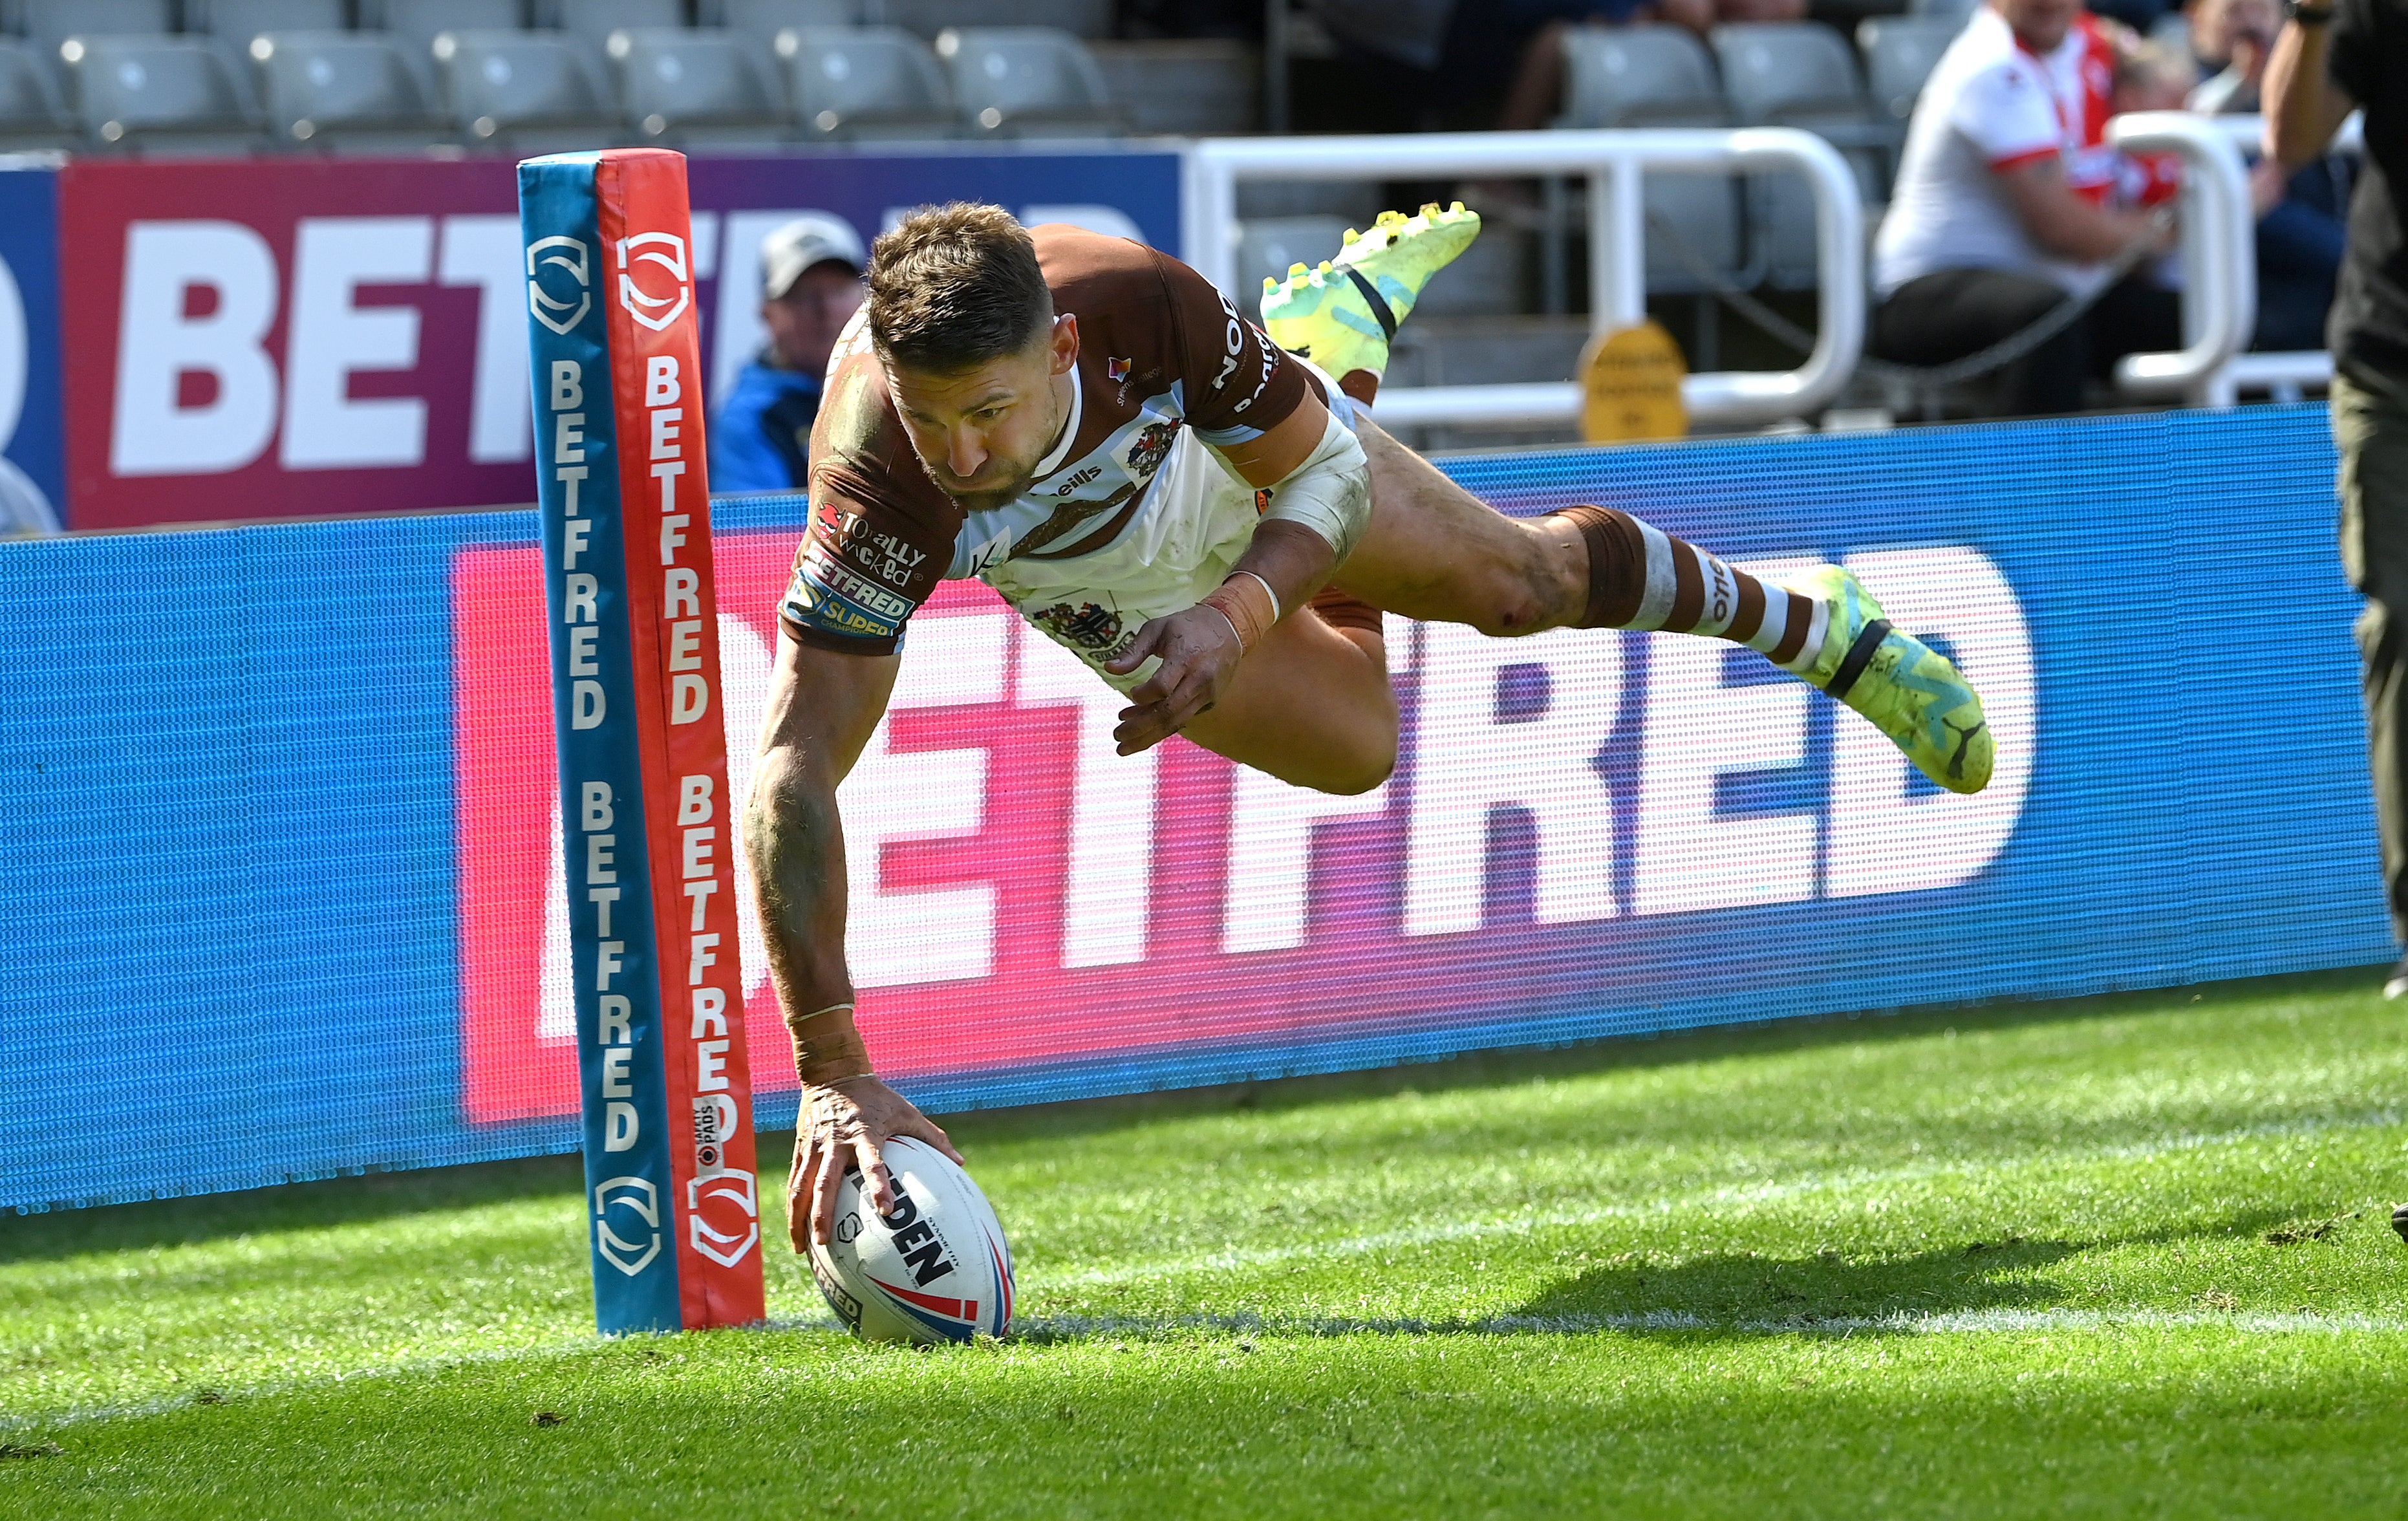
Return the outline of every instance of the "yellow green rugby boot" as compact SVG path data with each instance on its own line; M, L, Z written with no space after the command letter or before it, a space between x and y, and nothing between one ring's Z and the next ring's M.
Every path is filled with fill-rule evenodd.
M1480 217L1458 203L1444 210L1431 203L1411 217L1393 211L1383 212L1368 233L1348 229L1339 256L1313 268L1293 264L1284 281L1266 278L1260 308L1265 331L1283 349L1310 359L1331 376L1340 378L1356 369L1384 375L1390 341L1431 277L1467 248L1480 232Z
M1978 695L1950 661L1912 636L1893 627L1871 595L1843 567L1827 565L1781 580L1784 588L1828 605L1830 623L1816 659L1798 675L1871 721L1928 780L1953 793L1979 793L1991 777L1995 747Z

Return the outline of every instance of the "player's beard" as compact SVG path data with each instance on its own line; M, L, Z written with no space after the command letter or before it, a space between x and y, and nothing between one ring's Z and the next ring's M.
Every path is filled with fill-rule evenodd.
M1036 460L1010 462L1008 476L992 468L1003 462L990 458L988 469L982 469L973 481L1004 479L1007 484L993 486L976 484L965 487L953 483L949 472L940 473L940 468L923 461L924 467L939 489L957 502L966 513L999 509L1025 493L1034 482Z
M1068 425L1069 410L1068 403L1060 403L1054 423L1043 434L1043 442L1025 459L1008 461L992 455L982 468L966 481L922 456L924 470L940 490L956 501L966 513L997 509L1025 494L1037 480L1037 467L1062 439L1062 431Z

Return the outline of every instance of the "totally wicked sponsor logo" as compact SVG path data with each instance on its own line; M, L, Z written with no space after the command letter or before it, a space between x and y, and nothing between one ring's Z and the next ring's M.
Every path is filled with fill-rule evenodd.
M1718 641L1568 632L1498 641L1456 627L1391 623L1390 658L1406 713L1406 754L1395 778L1368 795L1341 798L1294 789L1178 742L1120 758L1109 738L1124 699L977 584L949 582L912 622L892 707L838 796L848 837L851 965L881 1069L899 1075L1090 1058L1097 1053L1209 1040L1284 1040L1406 1010L1436 1019L1564 1005L1656 1004L1704 963L1737 980L1828 974L1752 956L1767 913L1790 915L1843 958L1851 915L1910 912L1917 896L1976 893L2021 817L2037 745L2033 650L2016 591L1980 551L1944 544L1846 554L1899 621L1947 643L1982 685L2002 757L1991 788L1968 799L1930 789L1867 724ZM452 584L464 683L457 725L466 1112L488 1124L574 1108L573 1019L561 970L566 927L545 919L567 860L544 770L524 759L548 753L531 550L465 552ZM724 535L716 540L731 804L740 817L777 642L774 610L798 529ZM738 855L738 924L757 1088L792 1085L788 1042L770 990L752 882ZM1767 572L1805 561L1751 561Z

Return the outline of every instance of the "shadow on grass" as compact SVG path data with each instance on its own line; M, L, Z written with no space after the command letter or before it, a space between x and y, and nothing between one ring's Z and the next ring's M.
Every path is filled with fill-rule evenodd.
M1829 1250L1797 1259L1728 1253L1671 1263L1619 1258L1564 1276L1513 1309L1493 1315L1451 1320L1261 1316L1247 1313L1162 1317L1032 1315L1014 1323L1013 1339L1037 1343L1208 1331L1296 1334L1526 1335L1601 1332L1775 1335L1818 1330L1852 1334L1912 1331L1915 1321L1932 1316L2060 1310L2071 1307L2071 1291L2046 1274L2055 1264L2088 1252L2206 1239L2256 1238L2292 1216L2278 1210L2251 1212L2211 1225L2130 1233L2101 1241L2028 1240L2014 1234L1903 1256L1852 1260Z

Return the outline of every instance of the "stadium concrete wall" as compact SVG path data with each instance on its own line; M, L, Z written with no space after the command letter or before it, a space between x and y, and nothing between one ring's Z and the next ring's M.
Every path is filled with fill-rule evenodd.
M1722 1023L2180 983L2387 960L2349 625L2357 607L2332 552L2332 457L2321 409L2297 408L1454 458L1449 472L1514 513L1589 499L1621 506L1762 569L1834 557L1960 660L1985 690L2001 756L1991 789L1969 800L1930 789L1866 725L1744 653L1710 641L1568 631L1496 642L1448 626L1391 626L1406 741L1397 776L1366 797L1326 797L1267 782L1177 741L1135 760L1111 754L1112 696L974 583L949 587L913 624L893 710L843 794L862 1022L883 1071L939 1112L1365 1066ZM515 511L0 544L0 909L11 939L0 964L0 1202L26 1210L571 1149L580 1133L535 518ZM730 749L749 757L800 500L724 501L715 523ZM790 1125L796 1094L746 883L740 940L761 1124Z

